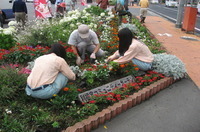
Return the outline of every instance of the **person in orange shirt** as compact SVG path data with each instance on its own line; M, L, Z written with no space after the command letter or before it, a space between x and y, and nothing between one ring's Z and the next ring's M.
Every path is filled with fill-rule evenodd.
M143 23L144 23L145 20L147 15L147 8L149 7L149 3L148 0L140 0L139 5L141 7L140 12L140 18L141 18L140 22Z
M58 44L53 44L49 52L49 54L43 55L37 58L34 62L34 66L30 74L27 79L27 85L25 90L27 95L31 96L35 98L43 99L47 99L52 97L59 92L62 88L66 86L68 80L75 80L76 78L75 74L73 72L65 60L66 54L65 48L62 45Z
M134 38L133 34L128 28L124 28L120 30L118 34L119 40L119 50L117 50L114 54L107 58L107 61L113 61L118 63L121 64L127 63L131 61L138 66L139 69L144 71L151 70L152 67L152 63L154 59L153 55L147 46L142 42Z

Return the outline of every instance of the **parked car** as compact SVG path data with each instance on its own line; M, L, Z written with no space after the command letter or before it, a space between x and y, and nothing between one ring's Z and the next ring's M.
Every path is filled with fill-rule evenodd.
M157 0L150 0L150 4L151 3L155 4L156 2L156 4L160 2Z
M177 0L166 0L165 2L165 6L170 7L177 7L178 5L178 4Z
M12 11L13 0L7 1L9 0L1 0L0 8L2 11L2 22L4 23L6 19L14 18L14 15Z

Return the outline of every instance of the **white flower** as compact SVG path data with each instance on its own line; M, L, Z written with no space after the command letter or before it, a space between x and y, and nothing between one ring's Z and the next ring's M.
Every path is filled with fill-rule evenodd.
M12 31L8 28L6 29L4 29L3 32L4 34L8 35L12 34Z
M12 111L8 109L5 109L5 110L7 114L12 114Z
M80 114L80 111L77 111L77 114Z
M105 16L105 13L101 13L100 16L103 16L101 17Z
M72 27L72 28L76 26L72 23L71 25L70 23L70 27Z
M90 6L92 5L88 5L88 8L92 7Z
M73 104L75 104L75 101L70 102Z
M15 21L10 21L8 24L8 26L16 26L17 24L17 22Z

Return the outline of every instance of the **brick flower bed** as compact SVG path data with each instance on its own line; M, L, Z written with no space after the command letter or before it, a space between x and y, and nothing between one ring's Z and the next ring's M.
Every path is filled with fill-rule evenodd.
M166 77L144 88L136 93L135 93L127 98L116 103L111 106L108 107L100 112L96 113L95 115L91 116L88 118L79 122L72 126L67 128L68 129L61 131L64 132L89 132L94 129L98 128L99 125L103 124L107 121L110 120L119 114L127 110L128 109L133 107L148 99L155 94L162 90L166 88L170 85L176 81L171 77Z

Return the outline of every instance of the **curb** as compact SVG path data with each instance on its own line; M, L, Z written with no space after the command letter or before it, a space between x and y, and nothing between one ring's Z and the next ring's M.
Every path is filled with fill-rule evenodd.
M110 120L119 114L127 110L128 109L133 107L148 99L155 94L164 89L176 81L171 77L166 77L140 90L127 98L116 103L111 106L109 106L105 109L104 109L100 112L99 112L92 116L79 122L74 125L69 127L65 130L61 131L64 132L89 132L94 129L98 128L99 125L103 124L107 121Z

